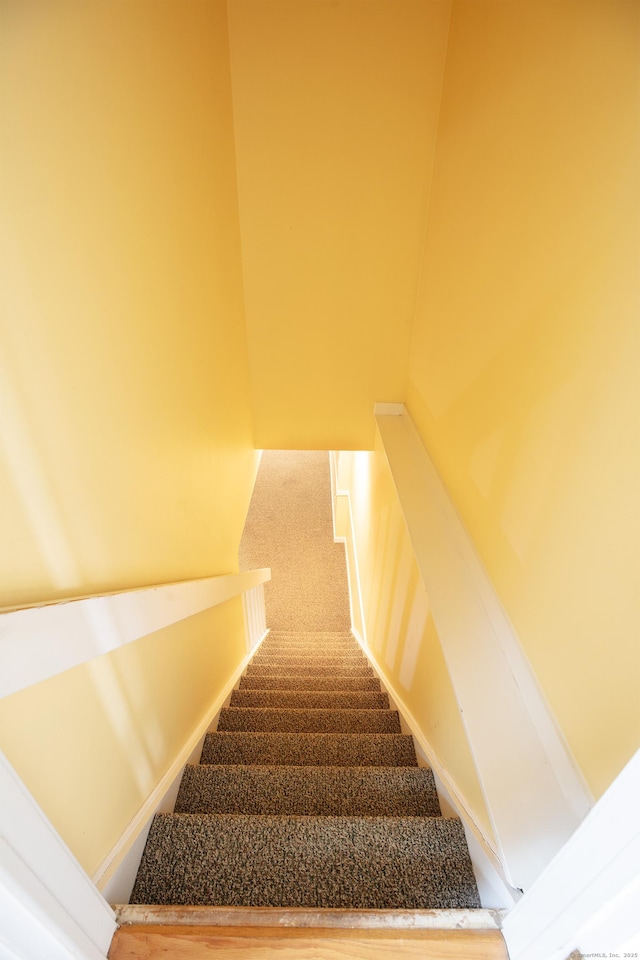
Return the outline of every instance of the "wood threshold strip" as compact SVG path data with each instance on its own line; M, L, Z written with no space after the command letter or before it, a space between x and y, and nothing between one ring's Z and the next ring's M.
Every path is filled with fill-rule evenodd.
M157 960L169 957L173 960L208 960L214 955L219 960L397 960L509 960L506 946L499 930L429 929L368 929L242 927L171 925L136 925L121 927L115 934L109 953L109 960Z
M251 907L173 906L125 904L114 906L118 925L162 925L185 926L295 928L332 928L344 930L468 930L483 931L500 930L507 910L489 909L394 910L370 910Z

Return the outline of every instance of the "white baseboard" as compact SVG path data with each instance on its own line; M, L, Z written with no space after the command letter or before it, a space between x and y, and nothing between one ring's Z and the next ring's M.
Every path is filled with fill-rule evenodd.
M157 812L173 812L182 775L187 763L199 761L205 736L209 730L214 729L221 709L227 701L253 655L268 634L266 630L252 651L245 656L220 693L196 727L170 766L129 823L120 838L95 871L92 880L109 903L128 903L153 817Z

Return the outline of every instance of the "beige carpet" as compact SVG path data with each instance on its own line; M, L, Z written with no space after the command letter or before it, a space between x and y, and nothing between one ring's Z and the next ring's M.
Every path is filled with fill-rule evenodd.
M346 631L351 627L344 545L335 543L333 539L329 462L329 452L305 451L264 451L262 458L239 550L240 569L244 570L262 567L272 567L272 581L265 586L267 626L279 631Z

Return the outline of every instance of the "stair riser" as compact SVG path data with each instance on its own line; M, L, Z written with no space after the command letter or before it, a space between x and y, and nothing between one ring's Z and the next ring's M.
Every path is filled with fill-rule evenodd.
M298 640L293 637L273 637L269 636L263 640L258 649L263 650L274 647L290 650L356 650L362 653L362 648L358 642L351 637L346 640L314 639L302 639Z
M354 676L373 677L374 673L371 667L364 665L350 665L342 662L338 664L316 665L301 661L299 665L290 663L268 664L249 664L246 671L246 676L264 676L289 674L293 676L331 676L337 674L345 676Z
M311 659L329 660L333 661L343 659L360 663L369 663L368 659L361 652L329 649L315 650L311 651L304 648L269 647L264 650L260 649L253 658L253 662L260 662L260 660L273 658L282 659L306 660Z
M211 766L199 764L187 766L175 807L175 813L329 816L441 816L432 772L427 769L409 768L360 768L249 766Z
M291 667L313 667L328 668L339 671L344 666L347 670L370 666L365 658L358 656L340 657L313 655L294 657L266 654L264 655L256 655L250 663L254 666L268 666L281 667L284 673Z
M326 631L321 630L315 631L310 631L298 630L290 631L278 629L270 629L268 634L269 638L276 637L288 638L295 637L302 639L315 638L329 638L354 640L354 634L350 631Z
M223 708L220 713L218 731L309 733L401 733L398 711L384 710L295 710L260 708Z
M340 676L332 677L328 676L314 677L303 676L294 677L286 675L250 676L245 675L240 679L239 686L240 690L294 690L337 691L380 691L380 682L374 677L346 677Z
M207 764L243 764L306 766L370 766L417 767L417 761L412 738L407 735L381 734L309 734L219 732L207 734L202 753L201 762Z
M382 693L353 691L340 693L333 691L294 691L235 690L231 695L230 707L257 707L300 709L390 709L388 696Z

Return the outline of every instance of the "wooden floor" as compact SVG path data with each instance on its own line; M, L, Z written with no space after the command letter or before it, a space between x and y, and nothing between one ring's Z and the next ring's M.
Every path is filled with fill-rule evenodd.
M396 958L411 960L509 960L503 937L498 930L462 930L406 929L395 930L320 928L236 927L135 924L120 927L113 938L108 960L229 960L388 960Z

